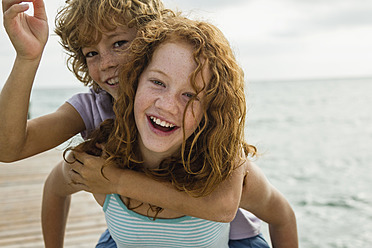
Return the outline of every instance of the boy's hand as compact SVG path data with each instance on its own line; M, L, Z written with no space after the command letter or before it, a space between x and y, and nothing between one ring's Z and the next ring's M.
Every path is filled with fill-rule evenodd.
M92 193L99 194L106 194L117 193L115 189L118 183L115 181L122 170L116 167L112 166L107 166L103 167L105 160L103 158L82 153L74 152L75 162L70 164L71 168L70 172L70 176L72 183L77 184L84 190Z
M43 50L48 38L48 32L49 32L45 7L43 0L2 0L4 26L12 43L16 50L18 57L29 60L40 59ZM28 4L21 4L21 2L32 2L34 9L34 17L23 13L29 9Z

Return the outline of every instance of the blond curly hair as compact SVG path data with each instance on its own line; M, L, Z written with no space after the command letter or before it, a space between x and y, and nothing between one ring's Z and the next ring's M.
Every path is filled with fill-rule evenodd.
M98 84L93 81L89 74L85 57L82 52L82 47L90 46L97 43L104 32L112 31L118 27L134 27L138 28L150 21L168 15L173 15L172 11L165 8L160 0L67 0L65 6L58 12L55 22L55 33L60 36L60 42L68 56L68 67L85 86L91 86L96 92L99 88Z

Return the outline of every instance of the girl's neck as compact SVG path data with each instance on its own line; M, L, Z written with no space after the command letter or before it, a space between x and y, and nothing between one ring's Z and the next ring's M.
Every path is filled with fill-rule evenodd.
M160 163L166 158L169 157L169 154L158 153L153 151L149 150L141 144L139 146L143 161L144 161L143 165L147 168L151 169L155 169L159 167Z
M156 152L149 150L140 142L139 147L139 149L141 153L143 161L143 164L146 168L153 169L159 168L160 163L165 159L168 158L174 154L174 152L168 152L162 153Z
M157 155L159 154L152 154L154 155L148 154L145 153L147 152L142 152L142 156L144 163L143 163L145 167L150 169L154 169L158 168L161 162L164 158L165 157L159 156Z
M139 150L142 156L143 164L146 168L153 169L159 168L160 163L165 159L170 157L176 152L171 150L170 150L162 152L156 152L152 150L147 149L143 144L141 140L141 138L139 138L139 144L138 142Z

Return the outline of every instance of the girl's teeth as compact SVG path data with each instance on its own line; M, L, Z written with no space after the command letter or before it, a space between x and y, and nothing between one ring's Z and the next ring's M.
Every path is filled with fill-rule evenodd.
M161 120L155 117L151 116L150 119L155 123L158 125L159 125L163 127L174 127L174 125L166 122L165 121L161 121Z

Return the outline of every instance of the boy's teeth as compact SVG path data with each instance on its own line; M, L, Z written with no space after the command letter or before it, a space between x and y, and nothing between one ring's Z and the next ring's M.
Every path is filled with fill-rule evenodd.
M118 82L118 78L111 78L113 79L109 79L107 82L108 84L113 85L117 84Z
M161 120L155 117L151 116L150 119L155 123L158 125L162 126L163 127L170 127L170 128L174 127L174 125L166 122L165 121L161 121Z

